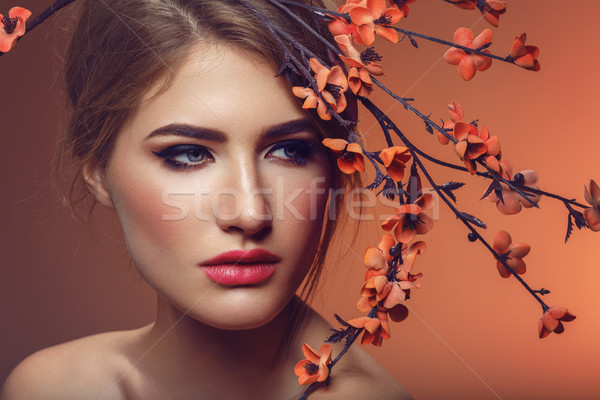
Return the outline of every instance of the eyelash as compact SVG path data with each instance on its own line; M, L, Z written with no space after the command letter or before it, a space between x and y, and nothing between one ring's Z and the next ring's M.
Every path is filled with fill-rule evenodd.
M299 166L305 165L314 155L317 150L317 146L314 142L310 142L302 140L286 140L276 144L270 149L269 154L277 150L283 149L287 158L281 158L282 161L289 164ZM297 154L289 155L286 150L289 150L293 148ZM277 156L272 158L278 158Z
M208 156L212 158L208 150L203 147L198 145L185 144L183 145L178 145L167 148L159 152L151 152L158 157L163 159L163 163L168 167L172 169L179 170L198 168L209 161L204 159L204 157ZM204 155L202 160L195 162L184 162L176 160L176 157L184 155L188 155L188 160L191 153L199 153Z
M208 157L212 158L209 151L202 146L198 145L185 144L169 147L159 152L152 151L153 154L162 159L165 166L175 170L194 169L199 168L209 161L204 158ZM272 153L278 150L283 150L286 158L274 156L269 157L279 159L287 164L298 166L305 165L312 157L317 149L314 143L302 140L286 140L276 144L270 149L268 154ZM196 162L185 162L174 159L180 156L189 156L193 153L197 153L191 158L197 158L200 154L204 155L203 159ZM290 150L294 150L295 154L289 154Z

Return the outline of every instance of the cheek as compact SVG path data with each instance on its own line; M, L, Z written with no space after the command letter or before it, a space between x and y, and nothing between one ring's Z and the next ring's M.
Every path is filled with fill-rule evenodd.
M193 241L198 239L191 230L197 222L187 214L193 214L194 200L194 192L172 182L169 175L150 168L136 168L130 165L121 164L119 169L120 173L114 177L113 194L113 201L119 217L128 249L135 265L139 267L149 268L153 265L169 265L185 254L182 250L194 245Z
M326 174L326 170L322 168L313 174L308 173L295 175L291 174L286 177L284 183L279 185L279 189L274 192L278 194L276 200L273 214L273 232L285 245L291 256L297 260L297 266L302 267L293 272L298 280L302 280L313 260L318 249L323 227L323 221L327 211L327 201L330 189L330 179Z
M286 225L293 226L302 226L306 229L313 225L320 227L322 221L329 192L331 180L324 165L320 163L308 168L289 171L270 180L275 196L270 200L276 204L271 204L274 219Z

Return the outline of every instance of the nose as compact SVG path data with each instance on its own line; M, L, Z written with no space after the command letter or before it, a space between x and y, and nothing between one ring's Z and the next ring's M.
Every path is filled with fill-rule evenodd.
M246 236L268 235L272 227L273 216L271 210L270 199L273 195L272 188L265 186L254 162L239 159L223 171L219 193L213 195L213 206L216 223L225 232L238 232Z

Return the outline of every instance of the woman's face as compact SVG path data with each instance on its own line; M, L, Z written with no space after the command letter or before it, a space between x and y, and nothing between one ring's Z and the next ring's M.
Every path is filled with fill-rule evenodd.
M115 207L121 222L129 252L139 273L170 304L201 322L222 329L246 329L264 325L277 315L289 301L306 274L317 251L330 181L330 171L326 156L320 145L321 139L299 108L282 78L274 78L275 70L227 47L203 46L191 52L168 90L154 98L155 88L149 92L130 123L121 131L106 169L95 174L111 200L103 202Z

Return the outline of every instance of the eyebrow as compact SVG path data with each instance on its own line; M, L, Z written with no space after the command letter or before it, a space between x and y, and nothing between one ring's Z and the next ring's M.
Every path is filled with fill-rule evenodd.
M199 127L187 124L182 124L174 123L155 129L149 134L146 139L157 136L161 136L172 135L219 142L226 142L228 137L221 131L208 128ZM289 121L270 127L264 134L264 139L272 139L277 137L305 131L310 131L319 132L313 121L304 118Z
M264 135L266 139L272 139L277 137L291 134L305 131L309 131L318 132L318 128L314 122L306 118L300 118L298 119L289 121L272 127L267 130Z
M201 139L219 142L224 142L227 140L225 134L221 131L193 126L188 124L180 124L174 123L155 129L149 134L146 139L157 136L165 136L170 135Z

